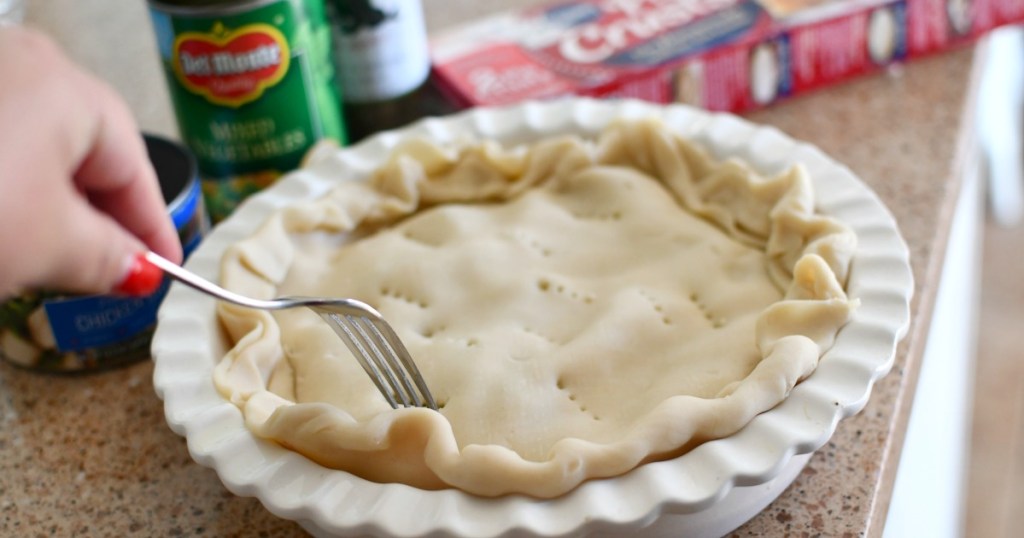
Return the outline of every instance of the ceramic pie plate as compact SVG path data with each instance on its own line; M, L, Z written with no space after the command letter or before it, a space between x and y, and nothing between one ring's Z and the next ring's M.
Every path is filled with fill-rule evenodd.
M655 105L638 101L603 101L577 98L498 108L479 108L448 117L427 119L400 130L383 133L339 152L352 180L364 179L401 139L425 136L440 144L492 138L509 146L549 136L570 133L591 137L616 118L660 117L669 127L709 150L717 158L738 157L763 174L774 174L799 161L807 168L815 186L818 211L841 219L855 230L859 242L846 291L862 303L811 376L797 385L783 403L756 417L737 434L703 444L675 459L643 465L620 477L590 481L558 499L539 501L519 494L486 500L457 490L426 491L399 484L378 484L323 466L249 433L238 408L221 398L212 383L213 367L229 347L217 322L213 300L180 285L172 286L160 310L152 351L155 363L154 384L171 428L186 439L193 460L215 470L226 487L237 495L257 497L274 515L295 521L316 536L450 536L461 537L619 535L660 536L720 536L742 524L770 503L795 479L813 451L826 444L840 420L862 410L876 381L890 371L897 343L907 331L913 283L908 250L888 209L852 172L811 145L791 139L774 128L756 125L731 115L710 113L683 105ZM248 236L277 208L324 194L336 182L298 170L252 198L212 231L190 258L188 268L216 281L221 254L227 246Z

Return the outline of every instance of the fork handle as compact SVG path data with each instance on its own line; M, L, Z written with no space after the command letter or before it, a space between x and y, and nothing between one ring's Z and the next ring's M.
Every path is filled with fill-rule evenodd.
M174 263L151 251L147 251L138 255L139 263L145 267L138 272L147 274L153 271L165 273L172 278L192 288L221 300L250 308L265 309L279 309L285 306L279 301L271 301L255 299L237 294L221 287L206 279ZM131 279L134 272L129 277Z

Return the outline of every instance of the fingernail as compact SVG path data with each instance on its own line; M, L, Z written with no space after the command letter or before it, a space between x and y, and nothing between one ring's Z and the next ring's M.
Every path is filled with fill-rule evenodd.
M148 296L155 292L161 285L163 277L162 271L157 267L146 260L143 253L137 253L131 257L128 268L122 281L116 285L113 291L117 294L138 297Z

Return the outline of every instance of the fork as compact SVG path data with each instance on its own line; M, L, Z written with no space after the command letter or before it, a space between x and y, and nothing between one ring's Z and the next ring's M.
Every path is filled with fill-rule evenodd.
M409 353L393 329L375 309L360 301L348 298L284 297L267 300L254 299L227 290L152 252L145 252L141 258L176 280L192 288L224 301L245 307L266 310L277 310L298 307L307 307L317 313L343 341L392 408L405 407L426 407L438 411L437 404Z

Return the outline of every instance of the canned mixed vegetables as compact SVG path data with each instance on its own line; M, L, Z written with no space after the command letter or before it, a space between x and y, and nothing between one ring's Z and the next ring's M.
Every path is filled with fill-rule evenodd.
M321 0L155 0L149 2L153 24L182 140L196 155L206 203L214 223L224 218L245 198L269 185L284 173L298 166L308 149L323 137L346 142L331 54L331 36Z

